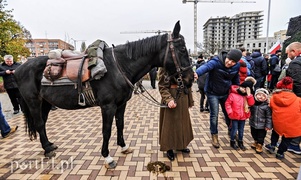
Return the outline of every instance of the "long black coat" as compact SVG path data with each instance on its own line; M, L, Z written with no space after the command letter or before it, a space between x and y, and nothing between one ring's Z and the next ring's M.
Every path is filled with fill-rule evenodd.
M4 84L4 88L7 89L11 89L18 88L14 75L15 74L6 74L6 70L12 70L10 71L14 70L22 64L15 62L10 66L8 66L4 61L0 67L0 76L4 77L3 78Z
M286 71L286 75L291 77L293 80L293 92L299 97L301 97L301 57L299 54L299 56L295 58L295 59L291 61L287 70Z

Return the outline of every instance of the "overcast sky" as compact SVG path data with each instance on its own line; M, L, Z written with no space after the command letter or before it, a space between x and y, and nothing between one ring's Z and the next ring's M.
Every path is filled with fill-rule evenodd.
M117 45L151 36L157 34L147 33L121 34L120 32L136 31L165 30L172 30L176 22L180 19L181 29L181 34L186 38L187 47L193 51L194 19L194 14L193 3L189 2L183 5L182 0L87 0L83 1L73 0L8 0L6 9L13 9L14 19L18 21L27 29L31 32L33 38L39 38L60 39L73 44L73 39L78 40L77 49L80 49L81 40L85 40L87 45L91 44L94 40L99 39L106 41L109 45L113 44ZM200 2L197 4L198 42L203 42L203 24L211 17L226 16L231 17L238 13L252 11L263 11L263 23L262 36L265 37L267 29L268 0L253 0L257 3L206 3ZM276 31L287 29L289 18L301 15L301 0L271 0L269 37ZM235 2L243 2L239 0L232 0ZM223 0L211 0L214 1L225 1Z

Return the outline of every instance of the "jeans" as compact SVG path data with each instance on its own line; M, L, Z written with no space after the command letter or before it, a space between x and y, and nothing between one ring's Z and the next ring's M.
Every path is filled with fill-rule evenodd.
M263 88L262 83L264 80L265 76L263 76L256 79L256 85L255 83L254 88L255 90L259 88Z
M207 100L209 104L210 110L210 130L211 134L218 134L218 120L219 106L220 104L224 115L225 121L228 127L228 131L230 131L231 127L230 126L230 122L231 122L227 114L225 107L225 102L229 94L221 96L213 95L209 93L206 93L207 97Z
M3 137L9 133L11 129L10 128L10 127L7 122L3 114L1 104L0 102L0 128L2 137Z
M245 125L245 120L232 120L232 127L230 137L231 135L231 141L234 141L235 139L236 133L238 130L238 140L241 141L243 140L244 129Z

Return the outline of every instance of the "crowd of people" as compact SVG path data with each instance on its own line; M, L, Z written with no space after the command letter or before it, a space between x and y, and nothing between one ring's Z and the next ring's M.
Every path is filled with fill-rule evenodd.
M210 123L211 142L214 148L220 148L218 133L218 119L219 107L221 107L228 130L228 134L230 139L230 145L233 149L245 151L247 149L243 142L245 123L248 118L249 122L251 135L254 140L250 147L258 154L262 153L264 148L269 153L275 153L277 159L284 159L284 152L289 151L297 154L301 154L300 146L301 132L301 99L301 42L294 42L287 46L286 53L288 57L283 64L281 58L282 50L277 50L275 54L267 55L257 51L251 53L247 52L245 48L235 49L228 51L223 51L218 55L211 57L206 61L201 53L196 62L195 78L197 79L198 89L201 95L200 104L200 112L210 111ZM169 107L160 109L160 151L167 151L167 156L170 160L174 160L173 150L180 150L189 153L188 144L193 138L188 108L192 105L193 100L189 99L189 92L187 95L185 105L174 103L176 91L171 82L163 82L164 72L160 72L159 81L159 89L162 99L162 103ZM271 140L265 139L268 131L271 131ZM174 131L174 129L187 133L178 135ZM179 112L185 111L184 116L181 114L173 115ZM264 146L265 141L271 142ZM182 123L176 123L180 119ZM281 136L281 142L278 141Z

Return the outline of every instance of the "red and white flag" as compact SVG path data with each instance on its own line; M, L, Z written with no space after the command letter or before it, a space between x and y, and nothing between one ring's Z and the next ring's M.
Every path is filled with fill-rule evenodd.
M277 50L280 50L281 49L281 45L280 41L277 41L271 48L268 52L271 54L275 54Z

